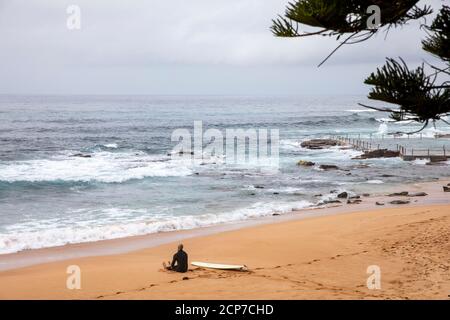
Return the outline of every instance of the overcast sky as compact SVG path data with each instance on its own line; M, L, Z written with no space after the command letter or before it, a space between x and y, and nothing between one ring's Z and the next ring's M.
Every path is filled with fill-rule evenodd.
M362 82L368 74L383 64L386 56L394 57L403 56L411 65L434 60L420 50L420 41L424 34L419 28L419 22L415 22L406 27L391 31L387 39L381 34L366 43L343 48L318 70L317 65L338 44L330 38L321 37L298 39L275 38L270 31L271 19L283 11L288 0L87 0L0 0L0 93L27 94L337 94L366 94L368 89ZM65 9L73 3L81 8L81 30L69 30L66 25L68 15ZM445 1L434 0L419 2L431 4L438 9Z

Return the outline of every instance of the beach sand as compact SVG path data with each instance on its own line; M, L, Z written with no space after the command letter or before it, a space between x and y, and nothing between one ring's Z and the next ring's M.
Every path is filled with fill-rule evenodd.
M176 249L176 242L123 254L81 258L38 265L0 272L0 299L250 299L449 299L450 291L450 205L414 205L324 216L260 225L182 240L191 260L237 264L247 264L250 272L239 272L197 269L191 266L187 273L179 274L161 271L161 262L169 259ZM68 290L66 284L68 275L66 271L69 265L78 265L81 270L81 290ZM381 273L381 289L367 289L368 266L379 266Z

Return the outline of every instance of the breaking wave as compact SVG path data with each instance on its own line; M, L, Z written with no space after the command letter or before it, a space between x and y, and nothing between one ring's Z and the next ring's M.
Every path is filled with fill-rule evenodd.
M102 210L78 210L69 216L81 216L85 219L76 221L51 219L12 225L7 227L6 232L0 233L0 254L18 252L23 250L45 248L77 243L83 243L163 232L191 229L247 220L271 215L276 212L281 214L290 212L294 209L301 209L313 206L309 201L299 201L291 203L265 203L259 202L247 207L224 213L180 216L164 215L153 215L145 209L132 210L128 209L113 208ZM102 216L102 225L98 223L98 215ZM125 217L129 222L123 223ZM91 219L86 218L91 215ZM143 221L142 217L147 217Z
M134 179L142 179L148 177L157 177L186 176L192 174L191 162L184 160L173 160L169 157L157 156L138 151L128 152L114 152L101 151L86 155L73 153L59 154L47 159L42 159L18 161L9 161L0 163L0 181L7 182L56 182L60 181L81 182L90 182L119 183Z

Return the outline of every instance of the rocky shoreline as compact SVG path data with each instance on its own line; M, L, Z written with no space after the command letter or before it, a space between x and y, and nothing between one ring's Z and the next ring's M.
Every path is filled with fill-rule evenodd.
M329 195L332 195L330 199L322 200L318 205L343 204L359 204L363 202L363 198L368 198L371 194L352 194L346 191L338 193L336 190L331 190ZM394 205L405 205L411 203L411 198L428 196L427 192L416 192L402 191L393 193L385 194L386 197L401 197L401 198L388 201L376 201L374 205L382 206L388 203ZM312 150L318 150L327 149L333 147L348 147L348 145L339 140L329 139L311 139L313 140L302 141L301 147ZM387 158L398 157L401 152L384 149L377 149L379 150L365 151L362 155L351 158L355 160L361 160L379 158ZM324 171L333 170L349 171L348 175L352 174L348 168L341 168L333 164L318 164L314 162L305 160L299 160L296 166L308 168L312 166ZM450 192L450 184L443 186L443 192ZM367 165L361 164L362 167ZM322 194L317 196L323 196Z

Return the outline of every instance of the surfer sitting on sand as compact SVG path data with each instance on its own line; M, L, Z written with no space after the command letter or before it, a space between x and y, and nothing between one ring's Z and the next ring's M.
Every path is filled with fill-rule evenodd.
M187 272L188 268L188 257L187 253L183 250L183 244L179 244L178 247L178 251L173 257L172 262L167 264L163 261L163 266L165 270L169 270L182 273Z

